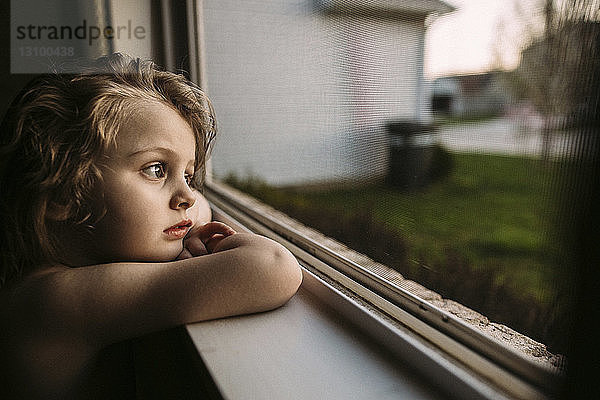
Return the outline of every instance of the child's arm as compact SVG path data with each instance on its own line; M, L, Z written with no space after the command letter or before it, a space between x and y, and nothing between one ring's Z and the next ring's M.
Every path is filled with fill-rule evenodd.
M0 312L4 326L11 329L1 333L4 343L0 348L11 351L10 359L19 360L15 365L26 365L32 376L45 377L38 388L30 388L40 392L56 390L80 371L100 349L110 344L186 323L269 310L283 305L297 291L302 279L302 273L296 260L288 250L267 238L251 234L233 234L222 239L213 250L212 254L164 263L118 263L75 268L55 268L40 275L27 278L19 287L6 294Z
M249 234L235 234L222 239L211 254L167 263L119 263L60 270L42 276L28 285L30 294L23 311L30 312L32 324L39 325L46 338L49 333L62 340L83 340L97 348L122 340L185 323L269 310L282 305L295 293L301 282L301 271L293 255L279 244L260 236Z

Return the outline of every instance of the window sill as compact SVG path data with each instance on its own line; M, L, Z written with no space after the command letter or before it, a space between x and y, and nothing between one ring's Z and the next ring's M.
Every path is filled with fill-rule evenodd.
M313 282L304 284L296 295L284 307L270 312L187 325L187 330L200 355L222 396L227 399L330 399L367 398L390 399L394 398L437 399L445 397L436 392L406 364L401 363L363 334L316 296L309 287L319 283ZM315 279L305 274L305 282Z

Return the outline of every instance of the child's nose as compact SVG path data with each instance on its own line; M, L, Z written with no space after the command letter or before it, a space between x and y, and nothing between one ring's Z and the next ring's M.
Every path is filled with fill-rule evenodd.
M185 185L178 187L176 191L174 192L170 202L170 207L173 209L177 209L182 208L187 209L193 206L195 202L196 197L193 191L186 183Z

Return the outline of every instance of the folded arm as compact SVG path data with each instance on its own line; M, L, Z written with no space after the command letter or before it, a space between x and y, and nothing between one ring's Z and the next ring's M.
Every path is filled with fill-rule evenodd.
M234 234L221 240L212 254L164 263L120 263L61 270L41 278L43 298L41 303L43 324L60 334L82 337L101 347L114 342L185 323L269 310L282 305L295 293L301 282L301 271L293 255L279 244L260 236L249 234Z
M211 254L163 263L117 263L75 268L57 267L26 279L10 291L0 292L0 318L3 328L0 332L0 347L4 360L13 366L10 388L19 388L37 393L54 392L62 387L69 387L70 383L99 351L107 345L186 323L270 310L282 305L297 291L303 277L297 261L287 249L266 238L251 234L233 234L218 241ZM28 376L40 378L33 387L26 386L31 380Z

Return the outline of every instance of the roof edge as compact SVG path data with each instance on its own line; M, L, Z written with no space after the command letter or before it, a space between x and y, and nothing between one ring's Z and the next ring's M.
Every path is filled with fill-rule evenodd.
M420 15L426 16L432 14L441 15L456 11L456 7L450 5L440 0L345 0L316 0L320 7L325 11L346 12L354 13L362 10L367 11L387 12L395 14Z

